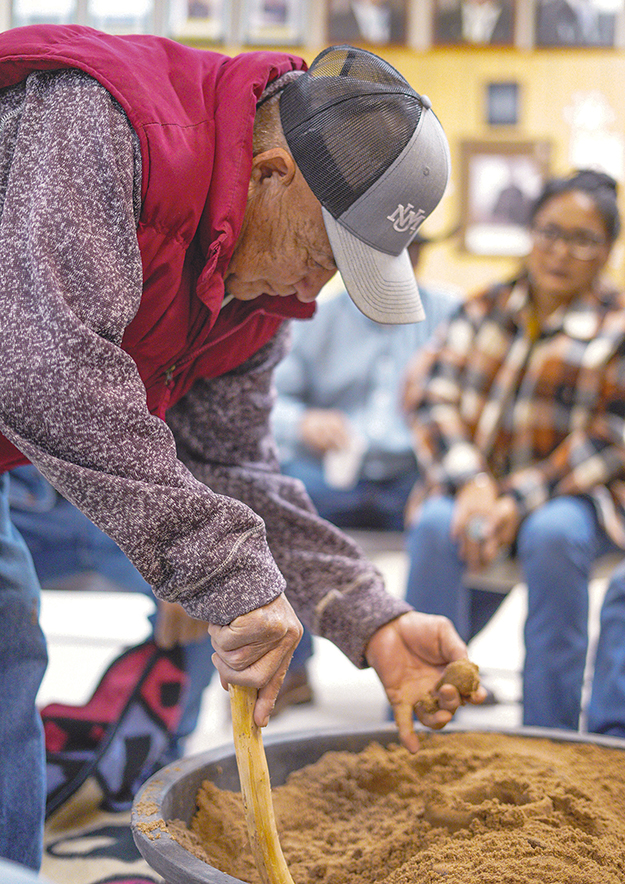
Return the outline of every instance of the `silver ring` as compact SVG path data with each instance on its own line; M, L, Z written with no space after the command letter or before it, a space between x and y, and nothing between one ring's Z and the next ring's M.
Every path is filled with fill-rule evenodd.
M468 538L478 542L483 542L486 538L486 534L487 522L485 517L481 516L475 516L471 518L466 527L466 534Z

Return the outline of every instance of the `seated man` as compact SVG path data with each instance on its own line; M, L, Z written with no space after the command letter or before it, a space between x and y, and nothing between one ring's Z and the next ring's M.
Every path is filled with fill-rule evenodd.
M278 398L271 417L284 474L301 480L321 516L339 527L396 531L404 530L404 507L417 477L417 465L400 399L404 369L410 359L459 303L458 295L433 289L418 285L426 315L425 321L407 325L383 325L373 322L357 310L345 290L319 304L316 315L310 322L293 324L292 349L275 373ZM276 708L287 702L305 702L312 697L304 663L312 654L311 636L306 632L297 647ZM408 249L415 272L425 240L418 234Z

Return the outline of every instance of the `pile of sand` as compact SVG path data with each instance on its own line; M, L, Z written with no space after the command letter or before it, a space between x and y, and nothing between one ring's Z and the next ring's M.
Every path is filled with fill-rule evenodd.
M309 884L543 884L622 884L625 880L625 751L592 745L486 733L422 734L420 751L414 756L396 745L385 748L374 742L361 753L328 752L316 763L291 774L286 784L273 790L276 819L285 858L294 881ZM169 822L168 831L191 852L230 876L255 884L259 881L248 844L240 794L221 790L206 780L197 795L198 809L190 831L180 822Z

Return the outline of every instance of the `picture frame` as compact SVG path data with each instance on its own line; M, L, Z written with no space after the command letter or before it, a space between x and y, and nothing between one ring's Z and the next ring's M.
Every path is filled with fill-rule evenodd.
M375 46L406 45L408 24L408 0L383 0L375 4L353 0L326 0L326 43L330 45L346 44L371 47L375 52Z
M171 0L169 7L169 22L168 31L175 39L206 42L214 44L222 44L228 40L231 24L229 20L228 5L225 0Z
M299 0L242 0L241 8L242 34L242 42L247 45L272 45L286 46L303 45L305 29L307 5Z
M510 82L491 82L486 85L486 121L489 126L510 126L517 125L519 120L520 84L511 80Z
M515 39L515 26L518 0L495 0L487 7L478 0L433 0L433 46L463 45L468 46L513 46Z
M539 47L615 47L618 20L623 16L624 0L588 0L583 4L571 4L563 0L535 0L534 13L534 46Z
M529 252L530 240L527 224L529 207L539 194L549 173L550 143L545 141L466 141L461 143L460 231L462 247L469 253L482 256L521 257Z
M154 28L154 5L153 0L125 0L121 2L112 3L111 0L87 0L87 25L99 30L115 34L121 34L152 33Z
M77 19L77 0L14 0L11 4L11 27L17 27L43 23L56 24L73 24Z

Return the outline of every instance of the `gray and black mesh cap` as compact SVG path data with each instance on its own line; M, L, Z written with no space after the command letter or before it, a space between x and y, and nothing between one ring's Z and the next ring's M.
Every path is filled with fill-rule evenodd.
M425 318L407 248L422 222L441 200L449 177L450 163L448 141L427 97L419 95L388 62L366 50L349 46L334 46L320 53L307 71L284 89L280 102L281 123L288 146L311 191L321 203L325 225L336 262L352 300L364 314L375 321L392 324L416 322Z

